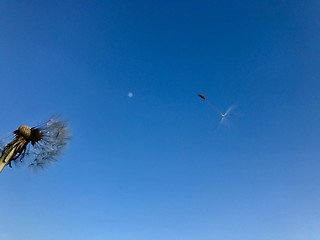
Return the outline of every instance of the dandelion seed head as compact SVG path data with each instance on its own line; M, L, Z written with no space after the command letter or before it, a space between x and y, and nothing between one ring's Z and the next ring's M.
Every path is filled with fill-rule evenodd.
M36 144L33 153L35 157L34 161L29 165L32 167L37 167L41 166L41 168L48 163L56 161L56 157L60 154L65 147L67 143L70 138L69 128L67 127L66 123L58 119L51 119L41 128L41 132L42 142L41 140L37 146Z
M43 124L42 124L32 128L26 125L21 125L18 129L14 131L15 137L12 141L2 148L0 148L0 158L6 164L0 167L0 173L4 166L13 162L19 164L28 162L28 165L33 168L43 168L47 165L57 160L56 157L61 154L67 143L70 138L69 129L66 123L58 119L51 119Z

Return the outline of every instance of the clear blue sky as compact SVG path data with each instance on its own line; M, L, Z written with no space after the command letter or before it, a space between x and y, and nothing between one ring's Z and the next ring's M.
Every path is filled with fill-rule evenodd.
M240 0L154 1L105 0L77 1L34 1L2 0L0 4L0 65L1 113L0 124L2 137L22 124L37 125L57 112L70 122L73 138L59 162L36 174L23 167L4 170L1 174L1 190L0 239L67 240L195 240L314 240L320 238L320 91L320 32L319 1L276 0L272 1ZM196 95L202 92L219 108L225 109L232 104L238 104L239 116L233 118L231 128L214 129L219 117ZM133 98L128 98L128 92L134 92Z

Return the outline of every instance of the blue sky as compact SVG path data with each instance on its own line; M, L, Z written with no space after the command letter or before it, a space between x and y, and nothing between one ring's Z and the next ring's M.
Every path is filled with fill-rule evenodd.
M0 196L2 200L0 238L8 240L29 239L50 239L171 240L212 239L279 240L319 239L320 235L320 173L319 149L320 131L320 65L320 25L318 1L238 1L234 0L220 1L124 1L10 1L2 0L0 4L0 28L1 134L2 138L22 124L37 125L57 112L70 123L73 138L60 161L42 172L34 173L23 167L3 170L0 177L2 182ZM214 129L220 118L198 97L197 93L204 93L213 104L223 110L234 104L238 105L238 115L231 119L231 128ZM133 92L133 98L128 97L128 92Z

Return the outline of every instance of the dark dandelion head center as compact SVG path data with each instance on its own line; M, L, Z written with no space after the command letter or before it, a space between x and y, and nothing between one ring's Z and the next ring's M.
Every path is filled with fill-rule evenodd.
M28 141L32 143L33 146L36 142L39 142L42 138L42 134L40 128L30 128L30 127L26 125L22 125L14 132L18 135L20 135L22 136Z
M29 138L29 139L31 142L33 146L35 143L40 141L41 139L42 141L43 136L41 130L38 128L34 128L32 129L31 130L31 134Z

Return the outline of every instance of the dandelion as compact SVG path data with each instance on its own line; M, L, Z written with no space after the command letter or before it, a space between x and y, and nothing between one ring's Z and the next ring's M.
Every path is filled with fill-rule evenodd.
M0 159L0 173L6 165L12 166L12 160L16 163L29 161L29 167L37 167L44 168L48 163L56 161L56 158L66 146L68 140L70 139L69 130L65 122L53 118L41 125L31 128L26 125L21 125L18 129L13 132L14 138L12 141L2 148Z
M231 116L235 115L234 112L235 106L233 106L233 105L228 108L226 112L222 112L215 106L209 101L205 95L200 93L198 96L205 101L206 101L210 108L219 115L220 119L218 125L217 124L217 129L222 125L227 123Z

